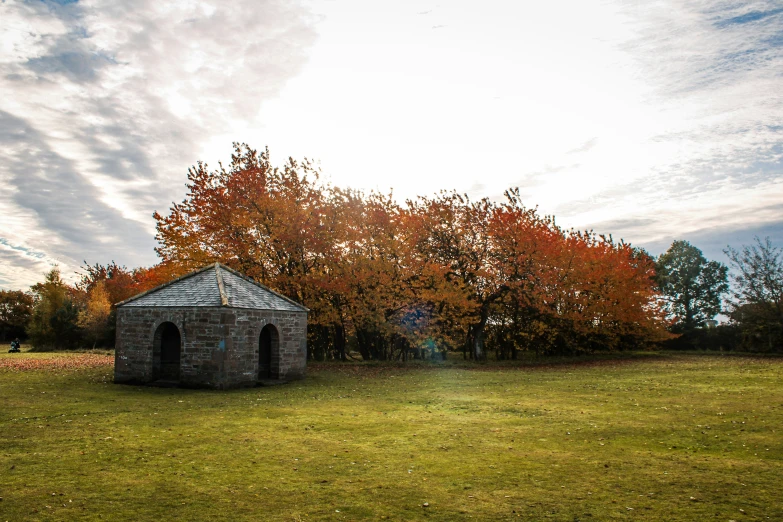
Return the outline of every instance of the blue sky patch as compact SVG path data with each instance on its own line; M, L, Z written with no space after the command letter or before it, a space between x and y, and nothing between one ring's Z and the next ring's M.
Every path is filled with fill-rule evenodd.
M64 52L59 54L40 57L28 60L26 64L27 68L39 74L56 73L63 74L77 82L83 82L92 81L97 78L96 71L104 66L117 63L113 58L98 53L84 52Z
M783 47L783 31L781 31L765 41L771 47Z
M45 253L34 251L26 247L21 246L12 244L9 240L3 237L0 237L0 244L9 248L16 251L22 252L27 255L35 258L42 259L45 257Z
M766 11L754 11L738 16L717 22L715 26L722 27L726 27L732 25L738 25L755 22L761 20L783 13L783 8Z

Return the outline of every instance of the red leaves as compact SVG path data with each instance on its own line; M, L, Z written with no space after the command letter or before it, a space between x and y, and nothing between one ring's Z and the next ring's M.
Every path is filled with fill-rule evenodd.
M35 371L46 371L50 372L69 371L110 366L114 365L114 356L110 355L96 354L84 354L62 355L51 357L42 356L36 357L26 354L21 356L7 357L0 358L0 370L16 372Z

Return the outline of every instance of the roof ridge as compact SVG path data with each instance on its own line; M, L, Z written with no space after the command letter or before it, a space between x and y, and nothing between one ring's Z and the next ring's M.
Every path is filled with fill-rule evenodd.
M224 283L220 269L221 266L219 262L216 262L214 266L215 266L215 270L218 288L220 296L221 305L226 307L230 306Z
M187 279L203 272L220 264L218 263L213 263L197 270L187 273L172 280L162 284L124 300L114 304L116 306L121 306L162 289L180 281ZM221 291L221 301L224 295Z

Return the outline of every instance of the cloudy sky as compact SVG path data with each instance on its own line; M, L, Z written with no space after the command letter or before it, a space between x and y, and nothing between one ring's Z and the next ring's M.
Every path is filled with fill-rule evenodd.
M527 204L557 217L559 224L613 234L658 255L675 239L688 239L713 259L723 260L722 247L750 243L756 234L783 244L783 8L779 1L689 0L460 1L352 0L152 1L0 1L0 288L25 288L56 263L71 277L81 264L115 261L130 267L155 264L153 210L164 212L184 197L187 168L200 159L214 165L229 158L232 140L270 148L275 164L290 156L318 159L327 178L337 185L394 192L399 200L449 187L479 197L500 198L506 187L519 186Z

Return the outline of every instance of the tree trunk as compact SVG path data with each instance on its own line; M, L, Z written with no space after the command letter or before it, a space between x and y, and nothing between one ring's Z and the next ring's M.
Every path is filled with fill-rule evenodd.
M485 360L486 356L484 349L484 324L480 323L475 325L472 342L472 353L474 361L481 361Z
M344 327L340 324L334 324L333 339L335 349L337 356L340 361L346 361L346 357L345 348L346 346L345 331Z
M364 361L372 360L369 344L367 338L367 334L365 330L358 328L356 330L356 335L358 347Z
M475 361L482 361L486 360L486 354L484 350L484 334L489 312L489 303L485 303L481 308L480 322L472 326L472 354Z

